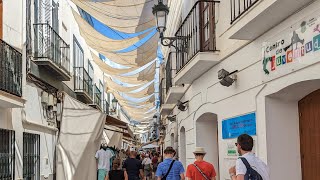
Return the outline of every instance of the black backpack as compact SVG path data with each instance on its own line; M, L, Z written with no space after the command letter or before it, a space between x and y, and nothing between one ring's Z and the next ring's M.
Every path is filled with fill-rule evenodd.
M246 167L247 170L245 175L244 180L263 180L262 176L255 170L253 169L246 159L247 158L241 157L240 158Z

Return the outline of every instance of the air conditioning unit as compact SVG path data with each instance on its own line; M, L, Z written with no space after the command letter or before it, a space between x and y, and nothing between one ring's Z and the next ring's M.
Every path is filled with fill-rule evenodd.
M54 98L52 94L49 94L48 99L47 107L48 106L54 106Z
M42 90L41 97L41 103L45 105L49 104L48 103L49 94L47 92L43 91Z

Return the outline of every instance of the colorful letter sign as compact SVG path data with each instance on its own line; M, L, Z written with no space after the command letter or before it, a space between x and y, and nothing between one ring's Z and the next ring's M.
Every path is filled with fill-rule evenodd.
M312 14L306 18L295 23L281 32L266 40L263 44L263 55L262 59L263 71L264 74L263 79L264 82L279 77L297 70L312 64L319 62L320 50L320 11Z
M255 113L251 113L251 114L244 115L228 119L222 121L222 135L223 139L227 139L236 138L240 135L243 134L256 135L256 115Z

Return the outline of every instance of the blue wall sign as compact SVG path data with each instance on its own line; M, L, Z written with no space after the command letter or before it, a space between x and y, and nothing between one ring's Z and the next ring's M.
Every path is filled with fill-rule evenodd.
M254 113L250 113L252 114L248 114L232 118L223 120L222 123L222 135L223 139L227 139L236 138L240 135L243 134L256 135L256 114Z

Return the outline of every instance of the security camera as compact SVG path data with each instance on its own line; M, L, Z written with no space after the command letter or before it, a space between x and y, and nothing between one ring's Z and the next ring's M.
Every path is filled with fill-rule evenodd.
M189 101L185 101L185 102L178 101L178 102L177 106L180 111L186 111L187 109L187 105L184 105L190 102Z
M220 84L227 87L231 86L236 80L236 76L234 75L233 77L229 77L232 75L238 72L238 70L234 71L230 73L224 69L222 69L218 71L218 79L220 80Z

